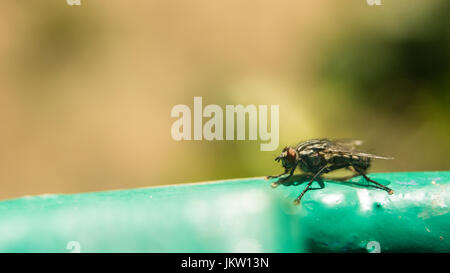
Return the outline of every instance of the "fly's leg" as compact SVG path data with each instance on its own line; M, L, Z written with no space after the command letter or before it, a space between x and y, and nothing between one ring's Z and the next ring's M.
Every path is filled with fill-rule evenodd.
M289 175L280 179L280 182L283 182L290 178L293 174L295 170L295 167L291 169Z
M285 172L279 175L275 176L267 176L266 179L275 178L277 178L283 175L284 175L289 172L289 174L287 177L284 177L275 182L273 182L271 186L274 188L278 187L279 185L288 179L292 176L295 170L295 168L293 168L289 171L289 169L286 169Z
M394 194L394 191L391 189L371 179L366 175L366 174L362 173L361 174L366 180L375 184L379 186L383 189L388 192L389 196L390 195Z
M315 179L322 174L330 172L347 166L349 164L334 164L336 165L327 166L327 165L321 168L312 178L308 183L306 187L300 195L294 200L294 204L297 205L300 203L301 199L306 192L309 188Z
M294 200L294 204L297 205L300 203L301 199L306 192L309 188L315 179L321 174L325 172L325 173L330 171L329 167L325 166L324 166L315 174L314 175L308 183L307 185L300 195Z
M371 179L362 171L359 168L355 167L354 167L356 171L362 175L366 180L375 184L382 188L383 190L387 191L389 195L391 195L395 192L393 190L375 181Z
M290 170L286 169L285 170L282 174L271 176L266 176L265 178L266 180L274 178L277 178L284 175L288 173L289 171Z
M284 173L278 175L272 176L266 176L265 179L267 180L273 178L277 178L286 174L289 172L289 169L285 169ZM275 188L281 183L278 181L274 182L273 182L271 186L274 188Z

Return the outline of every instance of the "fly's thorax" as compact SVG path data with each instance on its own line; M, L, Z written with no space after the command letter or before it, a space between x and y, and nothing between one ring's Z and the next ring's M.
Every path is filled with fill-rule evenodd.
M308 173L312 172L312 171L309 166L307 162L308 161L303 160L305 159L300 158L299 163L298 165L300 169L304 172Z
M316 172L329 163L321 153L315 152L308 152L304 151L303 153L300 153L300 161L299 165L302 170L306 172Z
M312 150L308 149L306 150L302 150L298 151L299 156L303 157L312 155L315 152Z

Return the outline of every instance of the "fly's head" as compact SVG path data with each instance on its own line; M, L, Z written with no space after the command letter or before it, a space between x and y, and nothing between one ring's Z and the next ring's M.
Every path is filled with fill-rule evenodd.
M280 160L284 168L289 169L295 168L298 162L298 158L299 158L297 151L294 148L290 147L285 147L282 151L282 153L277 157L275 159L278 163Z

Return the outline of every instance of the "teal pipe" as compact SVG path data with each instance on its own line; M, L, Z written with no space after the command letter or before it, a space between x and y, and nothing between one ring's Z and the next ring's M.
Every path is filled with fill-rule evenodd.
M362 177L355 177L345 182L324 179L313 184L313 190L307 192L299 206L294 206L292 202L305 186L306 177L296 176L290 182L273 189L270 184L276 180L267 181L262 178L242 179L223 181L78 194L52 194L26 197L0 202L0 252L450 252L450 216L449 198L450 172L413 172L409 173L374 173L369 176L395 190L393 195L369 186Z

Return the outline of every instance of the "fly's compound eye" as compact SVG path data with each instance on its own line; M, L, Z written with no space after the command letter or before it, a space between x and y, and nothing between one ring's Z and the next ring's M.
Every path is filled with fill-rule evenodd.
M286 154L287 159L290 161L295 161L296 159L296 153L294 149L292 148L288 148Z

